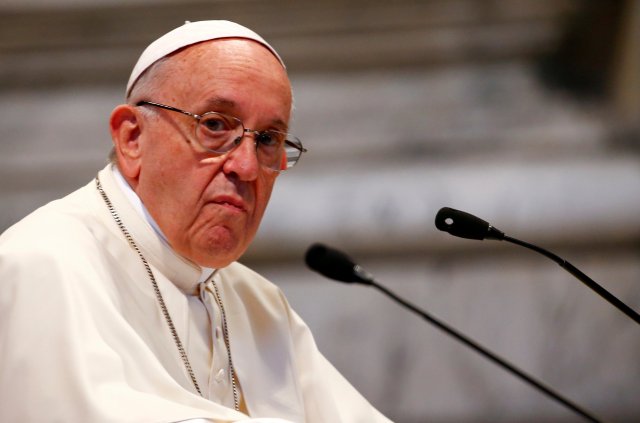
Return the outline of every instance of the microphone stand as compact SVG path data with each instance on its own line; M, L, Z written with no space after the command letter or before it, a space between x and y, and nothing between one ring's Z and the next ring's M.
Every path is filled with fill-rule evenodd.
M541 254L555 262L619 310L638 324L640 324L640 315L634 310L597 283L566 260L543 248L511 237L491 225L486 221L466 212L443 206L438 212L435 219L435 225L439 230L447 232L451 235L467 239L482 240L486 239L502 241L503 240L526 248Z
M437 327L466 345L496 364L542 392L552 399L562 404L589 421L596 423L602 423L597 418L579 406L570 401L543 384L537 381L506 361L469 338L446 324L440 321L406 300L400 297L384 286L369 278L365 284L370 285L374 287L398 303L412 311Z
M577 405L564 398L550 388L537 381L461 333L435 318L411 303L403 299L382 285L377 283L372 275L341 251L319 244L314 244L308 250L305 257L306 264L311 269L318 272L327 278L346 283L356 283L373 286L399 304L412 311L483 356L519 378L574 412L592 422L601 422L597 418Z
M637 323L640 324L640 315L623 302L566 260L549 251L537 246L506 235L504 235L503 240L529 249L539 253L551 259L603 298Z

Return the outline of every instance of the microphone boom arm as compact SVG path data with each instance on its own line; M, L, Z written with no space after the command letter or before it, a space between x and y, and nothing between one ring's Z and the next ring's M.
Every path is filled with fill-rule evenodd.
M481 240L487 239L502 240L527 248L545 256L555 262L631 319L640 325L640 315L627 305L566 260L547 250L537 246L508 236L485 221L467 212L443 206L438 212L435 219L437 229L447 232L454 236L468 239Z
M356 283L373 286L399 304L420 316L443 331L509 372L523 380L576 413L593 422L600 422L595 417L539 382L456 330L428 314L416 306L403 299L382 285L377 283L372 275L342 252L321 244L314 244L308 250L305 256L305 261L309 268L333 280L348 283Z
M525 373L506 361L458 331L437 319L406 300L400 297L384 286L375 282L376 281L371 278L367 284L372 286L394 300L453 337L491 361L537 389L552 399L558 402L590 421L596 423L602 422L588 412L543 384L529 376Z
M626 304L570 263L570 262L545 249L509 236L504 235L503 240L537 252L549 258L555 262L561 267L572 275L600 296L637 323L640 324L640 315Z

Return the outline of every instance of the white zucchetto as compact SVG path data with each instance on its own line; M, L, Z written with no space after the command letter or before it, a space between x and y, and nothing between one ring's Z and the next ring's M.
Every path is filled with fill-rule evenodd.
M205 41L224 38L241 38L253 40L263 45L269 49L284 67L284 63L274 48L269 45L262 37L253 31L241 25L230 21L219 20L204 21L192 22L186 21L185 24L169 32L152 42L142 53L133 69L127 85L126 96L128 96L135 83L142 74L154 63L160 59L180 49L193 44Z

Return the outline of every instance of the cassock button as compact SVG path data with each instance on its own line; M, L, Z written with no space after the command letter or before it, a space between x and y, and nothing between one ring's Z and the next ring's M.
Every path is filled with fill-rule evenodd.
M220 369L217 373L215 378L216 382L221 383L223 379L225 376L225 371L224 369Z

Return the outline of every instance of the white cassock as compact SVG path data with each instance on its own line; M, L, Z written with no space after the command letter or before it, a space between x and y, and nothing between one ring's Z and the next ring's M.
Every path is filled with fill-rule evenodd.
M238 262L201 279L204 270L174 253L126 195L109 165L99 173L100 184L149 265L194 371L203 396L199 396L181 358L140 257L127 242L93 182L62 199L42 207L6 231L0 238L0 422L170 422L199 418L221 422L260 421L264 418L282 419L293 422L362 423L389 422L364 399L318 351L307 326L290 307L280 289ZM242 412L234 410L229 355L240 385ZM225 346L220 308L214 296L217 287L226 317L230 355Z

